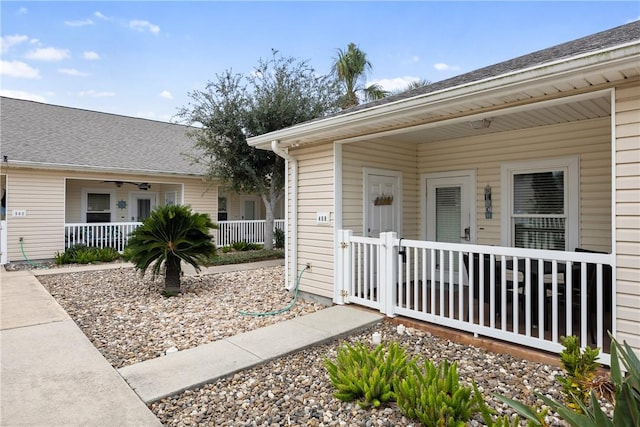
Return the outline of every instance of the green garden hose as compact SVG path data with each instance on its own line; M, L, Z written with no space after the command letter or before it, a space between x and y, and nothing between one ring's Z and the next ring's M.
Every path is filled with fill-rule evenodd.
M239 313L243 315L258 317L268 316L272 316L280 314L285 312L291 309L294 305L297 299L298 290L299 288L301 279L303 274L309 267L307 266L302 269L298 277L296 285L292 302L287 306L278 310L267 312L250 312L239 310Z
M23 241L21 237L20 242L20 244L21 252L27 264L33 267L38 268L47 268L45 265L34 262L27 257L24 250Z

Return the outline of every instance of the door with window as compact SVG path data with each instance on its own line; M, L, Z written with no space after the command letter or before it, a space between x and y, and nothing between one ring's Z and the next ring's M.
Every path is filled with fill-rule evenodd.
M135 222L141 222L147 219L156 206L156 194L140 193L132 193L130 207L131 205L131 220Z
M432 241L454 243L465 243L474 244L476 240L475 233L475 219L474 210L475 202L474 191L475 181L473 172L460 171L439 175L430 175L426 177L426 239ZM436 266L438 272L442 267L448 272L449 262L449 254L445 253L442 260L437 253ZM453 267L457 273L458 266L456 262Z

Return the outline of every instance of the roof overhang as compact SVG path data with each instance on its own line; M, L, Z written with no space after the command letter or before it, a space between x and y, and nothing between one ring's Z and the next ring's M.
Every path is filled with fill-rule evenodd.
M272 141L277 140L283 148L306 144L333 141L343 141L368 135L373 136L399 129L440 122L523 105L542 100L554 99L611 87L617 82L637 78L640 74L640 41L587 53L457 86L330 117L308 122L248 139L248 145L263 149L270 149Z
M140 175L164 177L174 177L205 178L206 174L171 172L155 170L115 168L107 167L88 166L69 164L48 163L14 160L8 160L2 164L8 167L23 168L45 170L60 170L86 173L90 172L95 173L124 174L131 175Z

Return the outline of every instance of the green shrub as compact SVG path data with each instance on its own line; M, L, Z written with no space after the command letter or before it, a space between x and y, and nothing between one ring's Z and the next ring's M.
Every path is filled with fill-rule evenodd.
M95 248L95 250L98 261L103 262L111 262L116 260L120 258L120 254L114 249L110 247L106 247L104 248Z
M234 242L231 246L234 250L242 252L243 251L247 251L258 250L262 248L262 246L258 244L254 243L250 243L245 241L237 241L239 242Z
M405 350L396 343L390 343L387 349L382 343L372 350L367 344L357 343L353 346L348 343L338 349L336 362L325 359L325 365L332 383L337 390L334 396L343 401L351 401L356 400L360 407L378 407L383 403L395 400L395 394L394 385L398 379L403 378L407 369L408 356Z
M78 254L78 253L87 251L90 248L87 245L79 243L80 244L75 244L71 246L65 250L65 254L72 260L76 258Z
M93 248L88 248L84 250L78 251L73 261L80 264L90 264L98 261L98 256L96 250Z
M55 255L55 261L58 265L74 263L85 264L100 262L111 262L120 258L120 254L114 249L109 247L105 248L90 247L83 244L78 244L70 247L63 253L57 252Z
M284 248L285 244L285 234L283 230L278 228L277 227L274 231L274 238L275 242L274 244L275 248L281 249Z
M424 364L422 369L415 363L410 363L404 378L398 379L395 387L398 406L404 415L411 419L416 419L426 426L450 426L463 427L475 412L480 411L481 407L477 400L482 401L482 397L476 387L467 387L460 385L457 369L457 361L451 364L446 360L439 365L427 360Z
M579 338L575 336L561 337L561 344L565 347L560 354L560 359L566 376L556 376L556 380L561 384L565 402L569 408L579 413L583 412L581 408L589 405L589 385L595 376L596 370L599 366L597 362L599 351L598 347L594 349L587 347L582 351L580 347Z
M595 390L591 389L589 393L589 405L584 404L581 400L576 397L576 401L580 407L582 413L577 413L568 405L563 404L536 392L536 396L540 399L554 411L569 425L576 427L605 427L640 426L640 361L632 348L625 342L622 346L611 336L611 364L609 388L613 389L613 396L609 396L607 392L602 396L614 403L613 419L609 418L601 408ZM520 403L511 401L505 397L497 395L497 397L509 404L522 415L536 411ZM543 419L529 424L544 427L547 425ZM624 371L620 365L624 365Z
M68 264L73 262L71 258L67 253L66 251L62 253L58 252L57 251L54 257L55 263L58 265Z
M284 258L284 252L281 250L270 250L260 249L260 250L237 252L224 252L211 260L211 265L220 265L237 264L262 261Z

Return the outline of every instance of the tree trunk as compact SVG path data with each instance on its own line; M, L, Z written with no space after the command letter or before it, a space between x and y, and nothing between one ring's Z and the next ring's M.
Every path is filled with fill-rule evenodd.
M180 259L167 259L166 263L165 274L165 287L164 289L165 293L171 294L180 293L181 289L181 285L180 280L181 272Z
M269 250L273 249L274 231L274 219L272 203L273 203L272 197L268 198L264 195L262 196L265 206L265 210L266 214L265 221L264 246L264 249Z

